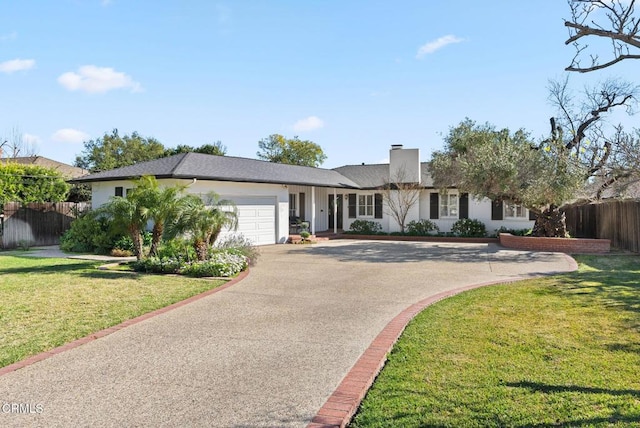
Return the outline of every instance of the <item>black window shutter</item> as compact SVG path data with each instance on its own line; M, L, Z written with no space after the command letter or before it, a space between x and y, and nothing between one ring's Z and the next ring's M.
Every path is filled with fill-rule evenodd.
M119 186L117 187L115 187L115 196L123 197L123 187Z
M430 196L430 219L438 219L439 217L439 194L437 193L431 193Z
M494 220L503 220L503 202L501 201L492 201L491 215L491 219Z
M383 201L382 194L378 193L376 193L374 197L374 217L377 219L382 219L383 217Z
M468 219L469 217L469 194L467 193L461 193L459 199L459 218L462 219Z
M348 197L348 217L351 218L356 218L356 210L357 206L356 203L357 195L355 194L349 194Z
M529 211L529 220L536 220L536 214L530 210Z

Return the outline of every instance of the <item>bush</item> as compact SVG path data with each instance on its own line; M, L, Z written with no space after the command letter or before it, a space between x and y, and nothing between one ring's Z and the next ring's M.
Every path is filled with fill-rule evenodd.
M496 236L497 236L501 233L507 233L511 234L515 236L527 236L531 235L532 230L531 228L517 229L509 229L503 226L496 230Z
M439 230L438 226L433 222L429 220L423 219L422 220L409 222L406 227L407 234L411 235L420 236L425 236L433 234L438 234Z
M150 257L145 259L139 260L132 264L133 269L138 272L153 273L161 273L165 274L170 273L179 273L182 268L184 262L172 258Z
M228 252L219 252L212 255L210 259L206 261L187 264L180 270L180 273L186 275L194 277L231 277L246 269L248 264L247 258L241 255Z
M452 226L451 230L454 235L461 237L486 237L486 229L485 224L478 220L472 219L458 219Z
M217 242L214 251L223 250L231 254L236 254L241 255L247 258L250 265L254 266L260 254L258 247L255 246L251 240L240 234L234 234L222 239Z
M371 235L379 234L382 230L381 224L377 222L369 220L356 220L351 223L349 232L354 234Z
M114 247L115 242L121 239L122 235L113 232L111 221L90 211L82 214L71 223L70 229L65 232L60 240L60 247L63 251L74 252L83 252L103 254L108 254Z
M196 260L197 256L193 247L189 241L181 238L177 238L162 242L158 249L158 258L171 258L188 262Z

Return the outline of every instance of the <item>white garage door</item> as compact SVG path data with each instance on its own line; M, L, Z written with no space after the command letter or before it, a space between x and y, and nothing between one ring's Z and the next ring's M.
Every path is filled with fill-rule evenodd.
M256 245L276 244L276 197L243 197L225 196L221 198L231 200L236 204L238 216L238 227L236 231L226 231L222 233L220 238L223 240L225 235L234 234L242 234L245 238L249 239Z

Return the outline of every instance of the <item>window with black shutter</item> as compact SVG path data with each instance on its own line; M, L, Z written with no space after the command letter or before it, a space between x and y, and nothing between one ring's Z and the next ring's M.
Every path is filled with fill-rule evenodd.
M492 201L491 210L491 219L494 220L503 220L503 202L501 201Z
M122 197L124 193L123 192L123 188L122 186L118 186L116 187L115 188L115 196L120 197Z
M357 195L355 194L349 194L348 197L348 217L351 218L355 218L357 217L356 212L357 214Z

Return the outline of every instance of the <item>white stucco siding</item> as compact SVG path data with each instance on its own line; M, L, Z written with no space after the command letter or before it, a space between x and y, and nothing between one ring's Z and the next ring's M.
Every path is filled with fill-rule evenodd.
M534 222L528 219L528 214L525 218L511 219L507 218L502 220L491 220L491 213L492 205L491 200L485 198L478 200L470 198L469 207L469 218L480 220L485 224L487 232L490 235L495 233L495 231L502 227L505 227L509 229L528 229L533 227Z

